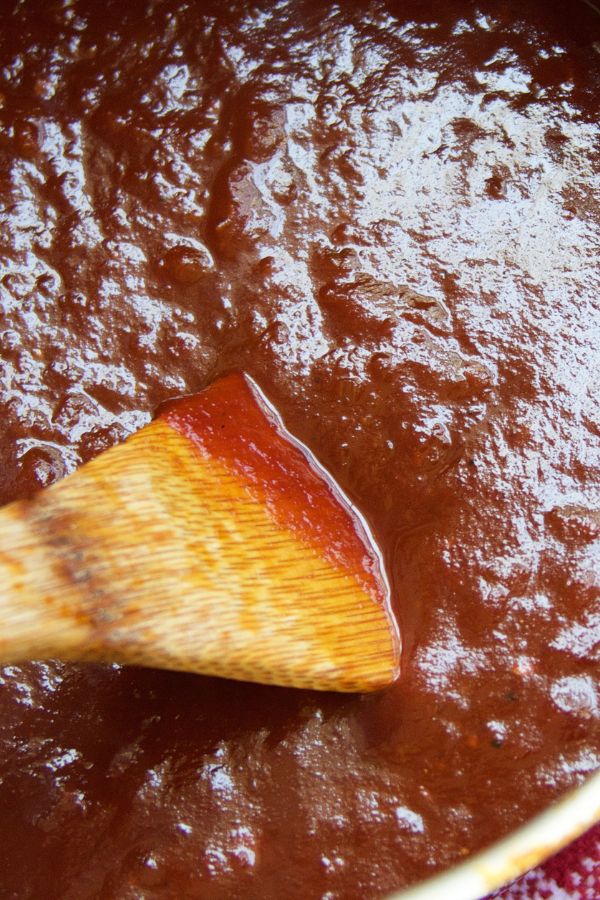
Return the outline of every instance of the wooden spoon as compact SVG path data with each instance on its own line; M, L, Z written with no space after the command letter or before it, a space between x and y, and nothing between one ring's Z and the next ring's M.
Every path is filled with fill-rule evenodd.
M5 662L54 656L145 665L304 688L350 691L378 690L398 675L399 639L390 609L380 561L366 529L345 498L304 447L292 438L254 383L245 376L232 373L200 394L170 403L153 422L118 447L111 448L67 478L28 500L18 501L0 510L0 659Z

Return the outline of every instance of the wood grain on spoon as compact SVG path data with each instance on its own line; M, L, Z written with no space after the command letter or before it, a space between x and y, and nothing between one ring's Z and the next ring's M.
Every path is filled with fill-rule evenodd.
M30 500L15 502L0 511L0 659L5 662L54 656L145 665L304 688L363 691L384 687L398 676L399 642L377 553L361 522L339 491L302 446L293 440L254 384L243 375L230 374L196 396L173 402L150 425Z

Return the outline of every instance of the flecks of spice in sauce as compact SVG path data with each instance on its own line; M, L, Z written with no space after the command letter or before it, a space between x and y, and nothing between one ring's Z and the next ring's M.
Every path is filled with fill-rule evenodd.
M444 867L511 829L598 765L599 412L600 254L600 18L584 0L457 0L319 4L302 0L194 4L187 2L11 2L4 4L0 46L0 273L2 386L1 498L6 501L46 485L147 422L159 402L198 389L229 367L247 369L269 392L291 430L313 450L369 520L384 553L407 646L405 679L378 697L340 699L135 670L42 663L3 669L0 698L2 882L7 897L99 897L374 897Z

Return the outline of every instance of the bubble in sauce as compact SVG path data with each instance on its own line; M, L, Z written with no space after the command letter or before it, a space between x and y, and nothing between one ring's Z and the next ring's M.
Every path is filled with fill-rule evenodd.
M46 487L64 477L67 473L66 465L58 449L50 446L35 446L27 450L20 459L21 469L28 479L34 479L40 488Z
M212 267L212 260L208 251L182 245L178 245L168 250L160 260L159 267L165 277L182 285L192 285L201 280Z

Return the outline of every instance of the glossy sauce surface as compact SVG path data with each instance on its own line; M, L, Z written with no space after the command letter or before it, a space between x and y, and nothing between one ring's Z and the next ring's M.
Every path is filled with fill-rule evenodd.
M275 402L288 428L310 447L366 517L382 549L405 642L404 676L392 690L370 697L321 696L138 670L37 663L3 669L0 699L0 894L12 898L335 898L376 897L447 866L516 826L599 765L600 523L600 17L582 0L467 0L384 2L184 2L30 2L5 2L0 42L0 271L2 383L1 500L28 495L146 423L162 400L199 389L224 370L247 369Z

